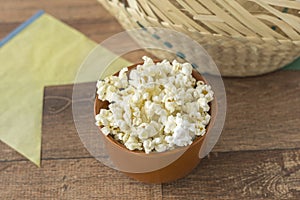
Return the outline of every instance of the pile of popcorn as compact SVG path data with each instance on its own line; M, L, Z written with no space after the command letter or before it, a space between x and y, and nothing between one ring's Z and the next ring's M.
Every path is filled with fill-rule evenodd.
M210 110L209 102L213 101L213 92L210 86L201 81L196 81L192 74L192 66L188 63L180 64L175 60L171 63L165 60L159 63L154 63L150 57L143 56L144 63L129 71L128 68L124 68L120 71L118 76L110 76L97 82L97 92L99 100L110 102L108 109L101 109L99 114L95 115L96 125L101 127L103 134L110 135L123 144L130 150L142 150L148 153L153 151L162 152L173 149L179 146L185 146L190 145L197 136L203 136L206 131L206 127L210 120L209 110Z

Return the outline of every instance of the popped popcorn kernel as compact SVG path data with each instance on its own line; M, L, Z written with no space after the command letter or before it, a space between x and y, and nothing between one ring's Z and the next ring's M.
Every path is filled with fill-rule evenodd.
M197 81L192 75L193 67L188 63L180 63L175 60L171 63L166 60L155 64L151 58L143 56L144 63L129 71L128 68L124 68L119 72L118 76L110 76L96 82L98 100L107 101L110 103L107 109L101 109L99 113L95 117L96 125L100 127L104 135L110 135L130 150L143 150L146 154L154 151L161 152L173 149L177 147L190 145L196 137L200 137L205 135L207 126L211 117L209 114L210 109L209 102L213 101L214 95L211 86L206 84L202 81Z

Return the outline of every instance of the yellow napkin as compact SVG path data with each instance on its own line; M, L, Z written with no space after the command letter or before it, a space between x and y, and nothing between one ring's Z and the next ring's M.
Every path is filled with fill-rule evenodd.
M5 44L0 45L0 92L1 96L0 101L0 140L8 145L26 157L38 166L40 165L41 140L41 125L43 94L43 89L45 85L51 85L68 84L73 82L80 65L89 52L96 46L95 42L90 40L82 34L47 14L40 12L24 24L12 34L13 38L6 39ZM127 61L120 59L115 64L128 65ZM107 50L103 49L103 55L108 56L114 55Z

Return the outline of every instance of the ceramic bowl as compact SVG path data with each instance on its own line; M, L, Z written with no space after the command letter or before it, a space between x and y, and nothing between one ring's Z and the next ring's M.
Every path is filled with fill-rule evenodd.
M110 159L118 170L135 179L147 183L161 183L170 182L183 177L190 173L200 162L199 152L205 137L210 131L212 126L213 126L216 114L216 100L214 99L210 104L211 109L210 110L211 119L206 128L206 133L204 136L196 137L191 145L184 147L180 147L164 152L152 152L147 154L142 151L133 151L129 150L122 144L110 136L103 136L106 150L109 155ZM98 114L101 109L107 109L109 104L108 102L101 101L96 96L94 104L94 115ZM206 81L197 71L193 70L192 76L197 80L201 80L207 83ZM139 64L136 64L129 67L129 71L134 68ZM103 134L99 128L100 134ZM114 74L118 76L118 73Z

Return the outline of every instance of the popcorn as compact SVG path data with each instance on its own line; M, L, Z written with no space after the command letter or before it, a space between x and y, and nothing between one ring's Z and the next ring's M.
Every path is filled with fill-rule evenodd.
M210 108L209 104L213 99L214 94L210 86L201 81L196 81L192 74L192 66L188 63L181 64L175 60L171 63L165 60L159 63L154 63L151 58L144 56L144 64L138 66L130 71L126 67L120 71L118 76L110 76L97 82L97 95L100 100L110 102L108 109L101 109L99 114L95 115L96 125L101 127L103 134L112 136L130 150L142 150L146 153L155 152L163 152L178 147L190 145L196 137L203 136L206 132L206 127L210 120L209 112Z
M106 127L102 127L101 130L103 134L107 136L110 132L110 129Z
M130 136L124 144L129 150L137 150L135 149L139 150L142 150L142 143L138 142L137 138L131 136L131 138Z

